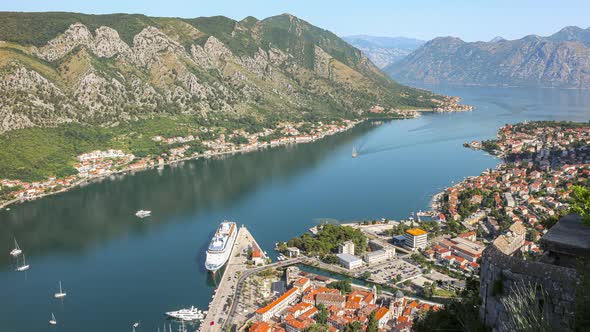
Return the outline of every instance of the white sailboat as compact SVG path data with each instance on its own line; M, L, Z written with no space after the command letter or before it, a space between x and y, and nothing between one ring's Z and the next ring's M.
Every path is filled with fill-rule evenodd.
M15 247L10 253L13 257L15 257L19 256L22 252L22 250L20 249L16 240L16 238L14 239Z
M49 320L49 324L52 325L56 325L57 323L56 319L53 313L51 314L52 318Z
M23 261L22 265L17 267L16 270L16 271L21 272L28 270L30 267L30 266L26 264L26 259L24 253L23 256Z
M54 298L59 299L63 298L67 295L64 291L63 293L61 281L59 281L59 292L54 294Z
M352 158L356 158L358 156L358 152L356 148L356 147L353 146L352 153Z

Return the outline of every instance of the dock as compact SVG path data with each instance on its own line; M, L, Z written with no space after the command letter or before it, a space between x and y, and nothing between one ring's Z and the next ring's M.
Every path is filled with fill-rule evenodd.
M244 282L252 275L269 268L283 267L299 263L302 258L295 258L287 261L277 262L256 267L247 265L247 249L253 247L258 247L263 253L262 249L245 226L241 226L238 232L235 244L231 252L222 277L217 289L209 306L208 312L204 319L200 332L219 332L224 331L228 326L232 326L237 307L239 300L240 292ZM262 258L267 259L265 254Z
M251 270L247 268L247 249L254 246L261 248L245 226L241 226L238 231L237 237L224 271L216 292L209 306L208 312L204 319L200 332L207 332L222 331L224 326L230 315L228 315L233 303L235 291L240 278L244 271Z

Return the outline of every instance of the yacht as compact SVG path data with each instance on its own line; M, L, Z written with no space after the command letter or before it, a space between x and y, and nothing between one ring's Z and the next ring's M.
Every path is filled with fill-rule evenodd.
M18 244L15 237L14 241L15 247L10 253L13 257L15 257L19 256L22 252L22 251L18 245Z
M52 325L56 325L57 323L56 319L53 313L51 315L51 319L49 320L49 324Z
M166 312L166 316L184 321L193 321L200 320L204 319L205 313L200 310L194 307L194 306L190 306L192 307L188 309L181 309L177 311Z
M54 298L59 299L63 298L67 295L66 293L62 291L62 285L60 280L59 283L59 292L54 294Z
M16 271L21 272L28 270L30 267L30 266L26 264L26 259L24 253L23 256L23 260L22 265L17 267L16 270Z
M352 152L352 158L356 158L358 156L358 152L356 148L357 147L353 147Z
M150 216L151 216L151 211L147 210L138 210L135 215L140 218L144 218Z
M206 255L206 260L205 265L206 269L212 272L215 272L221 268L228 260L237 236L237 227L235 222L228 221L224 221L219 226L210 242Z

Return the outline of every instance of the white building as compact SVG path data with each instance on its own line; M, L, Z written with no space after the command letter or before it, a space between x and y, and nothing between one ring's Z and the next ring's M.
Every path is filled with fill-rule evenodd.
M395 254L395 248L391 247L385 247L384 249L378 250L373 251L365 254L364 257L364 261L369 265L381 262L388 259L394 258Z
M353 242L349 240L339 245L338 249L338 253L343 254L354 255L355 253L355 246Z
M340 264L344 267L350 270L360 267L363 265L363 260L360 258L356 256L345 253L340 253L336 255L339 259Z
M409 249L415 250L419 248L422 249L426 248L427 244L427 232L421 229L417 228L413 228L406 231L404 235L405 237L405 243L406 247L411 248Z
M278 314L286 308L292 303L296 301L300 293L299 288L293 287L272 302L266 306L257 310L255 314L256 320L261 321L267 321L277 314Z

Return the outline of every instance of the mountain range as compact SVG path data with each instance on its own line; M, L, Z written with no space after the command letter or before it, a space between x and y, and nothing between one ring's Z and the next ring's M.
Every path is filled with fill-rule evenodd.
M0 12L0 133L20 128L54 126L64 123L81 123L114 126L124 122L160 115L188 114L206 117L209 113L233 117L270 118L290 118L358 115L376 105L387 108L428 108L438 106L443 98L426 91L410 88L394 82L378 68L360 51L329 31L316 27L292 15L285 14L260 20L250 16L238 21L220 16L189 19L154 17L127 14L93 15L59 12L37 13Z
M531 35L515 40L506 40L502 38L495 38L489 42L466 42L458 38L450 37L439 37L428 42L401 60L383 69L392 77L403 82L433 83L475 85L539 86L543 87L590 88L590 28L567 27L548 37Z
M377 67L382 68L386 67L400 60L425 43L425 41L417 39L402 37L383 37L364 35L345 36L343 39L355 47L361 50Z

